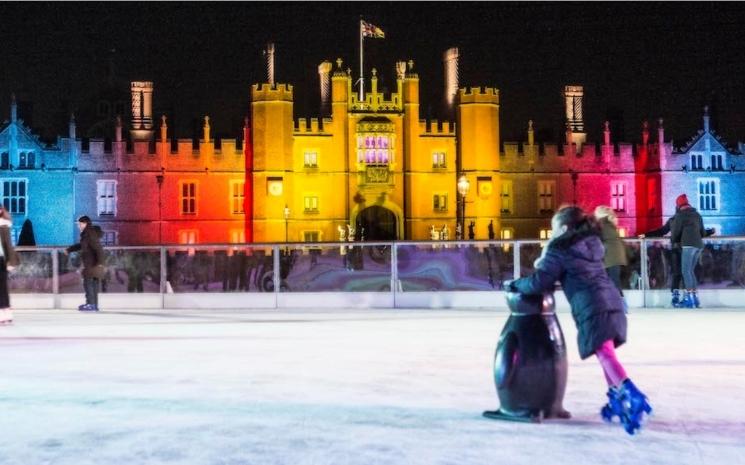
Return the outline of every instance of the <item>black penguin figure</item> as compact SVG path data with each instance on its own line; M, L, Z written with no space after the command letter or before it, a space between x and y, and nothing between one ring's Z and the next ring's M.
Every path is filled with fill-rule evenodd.
M563 408L562 404L566 386L568 367L565 340L556 314L553 294L535 295L531 296L507 292L506 297L511 313L501 333L496 351L494 363L494 378L500 405L499 411L484 411L483 415L488 418L514 421L539 422L545 418L570 418L570 413Z

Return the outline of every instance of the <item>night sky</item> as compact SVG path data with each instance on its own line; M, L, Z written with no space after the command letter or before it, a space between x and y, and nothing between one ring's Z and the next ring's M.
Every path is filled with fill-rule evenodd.
M277 81L295 85L295 117L317 116L319 99L317 65L325 59L343 58L346 66L358 70L358 16L385 30L385 40L366 40L366 65L378 67L381 88L395 89L394 62L412 58L421 79L422 117L440 117L443 91L442 52L451 45L461 48L460 86L486 85L499 87L502 96L501 121L503 140L523 140L528 118L534 120L541 141L563 138L563 104L560 91L565 84L585 85L585 120L591 140L600 140L603 120L610 119L616 140L638 141L642 119L664 118L668 136L684 142L701 126L702 106L710 104L714 127L732 143L745 139L745 6L740 3L390 3L125 3L88 3L0 4L0 100L2 120L7 118L10 93L18 94L21 115L43 134L66 133L67 114L74 109L79 116L79 135L91 124L90 110L105 88L111 62L120 91L126 94L129 80L155 80L155 115L165 112L178 137L194 137L205 113L211 116L213 135L236 138L249 107L250 84L267 80L261 52L268 40L276 43Z

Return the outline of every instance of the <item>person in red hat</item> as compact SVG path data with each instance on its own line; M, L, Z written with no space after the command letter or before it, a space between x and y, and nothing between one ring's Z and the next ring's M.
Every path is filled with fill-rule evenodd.
M672 222L671 233L671 239L673 246L677 245L682 248L681 261L681 267L686 290L685 295L679 305L685 308L699 308L700 304L697 294L697 281L694 271L704 247L702 238L707 235L701 215L689 203L686 195L682 194L676 198L676 206L678 210Z

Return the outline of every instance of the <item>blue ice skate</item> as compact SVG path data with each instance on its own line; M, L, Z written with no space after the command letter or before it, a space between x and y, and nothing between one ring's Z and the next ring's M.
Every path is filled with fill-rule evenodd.
M618 417L620 419L623 412L623 408L618 396L619 396L619 390L614 387L609 387L607 394L608 399L608 403L601 408L600 415L603 420L608 423L612 423L614 417Z
M674 309L675 308L680 308L680 303L681 303L679 290L676 289L672 291L672 298L671 303Z
M628 434L633 435L641 428L646 416L651 415L652 408L648 401L647 397L638 389L630 379L626 379L622 384L619 390L618 398L622 407L622 412L620 416L621 422L625 430Z
M680 308L694 308L695 306L694 299L693 301L692 293L688 291L685 291L685 293L684 297L680 302L678 306Z
M696 291L693 291L691 294L693 305L696 308L700 308L700 302Z

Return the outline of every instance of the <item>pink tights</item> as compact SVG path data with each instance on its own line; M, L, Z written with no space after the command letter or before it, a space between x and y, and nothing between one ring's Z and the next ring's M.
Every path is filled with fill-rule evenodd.
M625 370L616 357L613 340L606 340L603 344L595 353L603 370L607 382L610 387L618 387L627 377Z

